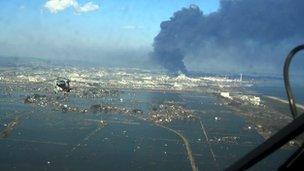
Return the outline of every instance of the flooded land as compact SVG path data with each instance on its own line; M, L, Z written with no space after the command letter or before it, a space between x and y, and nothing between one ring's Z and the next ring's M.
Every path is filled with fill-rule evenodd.
M84 69L68 67L45 67L43 68L10 68L0 73L0 147L2 151L0 155L0 170L212 170L223 170L238 159L263 142L285 125L292 121L288 106L284 100L271 97L252 91L255 81L221 76L204 76L188 77L184 75L171 76L161 73L132 69ZM290 142L277 152L257 165L252 169L261 170L267 170L276 168L278 162L284 161L296 148L300 140ZM70 88L65 90L58 85L58 81L68 80Z

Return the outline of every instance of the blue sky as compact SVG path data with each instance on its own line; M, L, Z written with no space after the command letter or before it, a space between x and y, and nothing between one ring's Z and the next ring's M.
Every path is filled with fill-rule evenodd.
M167 20L171 17L173 13L183 7L187 7L191 4L195 4L199 6L204 13L209 13L217 10L219 4L218 0L128 0L93 0L89 1L85 0L64 0L67 1L73 1L73 5L58 10L61 6L56 6L57 11L53 11L47 7L47 0L0 0L0 55L17 56L27 56L47 58L66 57L66 58L81 57L86 54L98 57L101 54L108 54L112 52L123 51L148 51L151 47L154 37L159 31L159 25L162 21ZM56 3L60 3L60 0L50 0Z

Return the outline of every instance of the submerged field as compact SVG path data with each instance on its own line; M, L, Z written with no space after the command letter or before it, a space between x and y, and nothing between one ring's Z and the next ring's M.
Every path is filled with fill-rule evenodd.
M182 75L177 77L170 77L163 74L137 70L101 70L93 69L89 70L72 68L50 68L30 69L8 70L0 74L0 147L3 151L0 155L0 170L122 170L222 170L251 150L292 120L289 114L288 105L279 101L269 98L249 89L255 82L231 79L225 77L202 77L190 78ZM276 168L279 162L287 158L296 147L297 142L291 142L278 152L258 165L257 170L263 169L267 170ZM56 85L56 80L66 77L71 80L72 91L68 93L61 92Z

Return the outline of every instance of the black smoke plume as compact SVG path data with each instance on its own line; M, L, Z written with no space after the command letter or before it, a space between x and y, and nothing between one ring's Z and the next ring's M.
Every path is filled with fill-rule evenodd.
M218 11L205 16L198 6L192 5L188 8L184 8L174 13L170 20L162 22L160 26L161 30L154 40L153 46L154 50L151 55L153 59L171 72L175 73L180 71L186 73L187 71L184 61L188 61L189 65L196 66L202 66L201 68L209 68L238 71L245 70L251 70L277 68L281 68L285 56L289 49L304 41L304 0L222 0Z

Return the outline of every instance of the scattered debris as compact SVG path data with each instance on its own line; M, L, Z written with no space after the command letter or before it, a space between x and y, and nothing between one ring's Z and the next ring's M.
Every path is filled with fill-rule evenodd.
M194 113L191 110L187 109L182 105L178 103L174 102L169 102L162 104L157 108L153 108L151 112L149 113L149 117L148 119L153 122L159 124L163 124L170 123L176 120L181 120L192 121L196 120Z
M221 118L216 116L215 118L214 116L214 120L217 121L221 120Z
M0 132L0 139L7 138L11 135L12 132L20 122L21 121L21 117L19 116L17 117L16 117L8 124L7 125L4 130Z
M43 95L35 94L31 96L27 96L24 101L24 103L28 103L26 104L33 103L40 103L38 104L43 105L45 103L46 99L46 95Z
M102 112L110 114L125 114L133 116L141 116L143 113L144 112L140 109L132 109L124 107L113 106L108 104L95 104L90 107L90 111L93 113Z
M234 144L238 144L239 138L240 137L234 136L224 136L222 137L216 137L209 139L210 142L215 143L223 143Z

